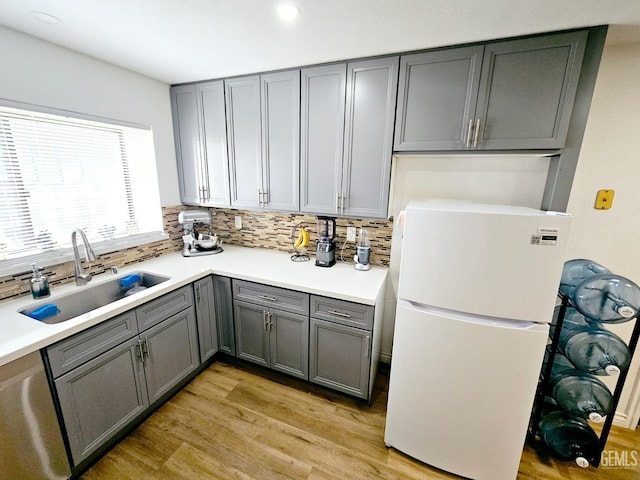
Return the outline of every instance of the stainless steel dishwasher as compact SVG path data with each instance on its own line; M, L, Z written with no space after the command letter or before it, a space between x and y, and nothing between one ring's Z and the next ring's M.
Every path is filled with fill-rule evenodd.
M34 352L10 363L0 367L0 430L2 437L2 443L0 447L0 477L7 479L67 479L71 475L69 462L64 446L53 402L40 353Z

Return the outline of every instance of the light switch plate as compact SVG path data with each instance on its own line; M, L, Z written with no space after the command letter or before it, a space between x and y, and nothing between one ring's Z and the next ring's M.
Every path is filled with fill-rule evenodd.
M240 229L242 228L242 218L239 216L235 216L235 228Z
M347 241L355 242L356 240L356 227L347 227Z

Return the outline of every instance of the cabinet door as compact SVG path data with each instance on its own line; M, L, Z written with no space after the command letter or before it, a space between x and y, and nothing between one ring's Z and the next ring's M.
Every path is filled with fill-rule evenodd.
M350 63L347 70L346 113L344 144L344 155L341 192L344 196L341 206L341 213L354 217L367 217L386 218L388 206L397 85L399 56L374 60Z
M394 147L396 151L457 150L467 149L470 144L470 125L473 125L483 52L483 46L473 46L402 56L400 60L400 73Z
M358 397L368 399L369 376L371 349L371 336L370 332L321 320L311 318L310 325L310 352L309 381Z
M198 330L198 336L200 351L200 361L201 363L214 355L218 350L218 339L215 302L214 285L212 277L210 276L194 282L195 307Z
M476 117L481 121L478 148L495 149L560 148L564 146L574 101L588 33L584 31L486 44Z
M231 288L231 279L227 277L213 276L215 316L217 321L218 347L220 351L234 356L236 355L234 326L232 293Z
M308 376L309 334L309 317L275 310L270 310L269 314L270 360L270 365L273 369L307 380Z
M198 342L195 315L192 307L171 317L141 334L140 338L143 343L145 356L144 369L149 399L149 403L153 404L199 366Z
M346 63L305 69L301 71L301 212L325 214L336 214L338 206L337 196L340 192L342 170L345 100L346 78Z
M171 87L171 99L175 144L179 183L180 198L183 203L189 205L200 205L202 201L202 163L197 103L196 87L192 85Z
M272 210L299 211L300 115L300 70L261 75L262 155L263 168L262 173L264 197L264 206Z
M267 327L266 309L262 307L238 301L234 301L234 313L236 332L236 357L268 367L269 365L269 334Z
M231 206L241 208L256 208L261 206L261 197L259 193L262 189L261 166L260 92L259 77L257 75L247 77L225 80L228 149L230 174Z
M140 415L149 406L141 361L138 357L138 341L136 337L101 355L57 379L55 383L70 447L73 463L77 465Z
M198 84L196 88L200 118L203 158L203 177L205 181L203 194L205 206L230 206L229 174L227 150L224 90L224 84L222 80Z

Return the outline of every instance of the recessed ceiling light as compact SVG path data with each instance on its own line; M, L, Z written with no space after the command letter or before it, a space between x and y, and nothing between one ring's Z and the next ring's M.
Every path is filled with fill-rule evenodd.
M38 20L44 23L51 24L56 24L63 23L61 19L55 16L45 12L37 11L31 11L30 14Z
M295 5L288 3L284 3L277 6L277 11L280 18L287 21L291 21L295 19L300 13L300 9Z

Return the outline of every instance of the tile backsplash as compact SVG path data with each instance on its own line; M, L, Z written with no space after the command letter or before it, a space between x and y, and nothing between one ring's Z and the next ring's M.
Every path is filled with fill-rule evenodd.
M303 224L311 234L309 253L314 254L317 235L316 216L310 215L214 208L209 208L213 216L212 228L225 244L257 248L268 248L293 253L292 238L292 231ZM90 274L97 274L107 271L114 265L120 268L163 255L182 250L182 231L177 220L179 211L195 208L181 205L162 208L165 233L169 234L169 239L100 255L90 266ZM347 261L351 262L355 251L354 243L348 242L343 248L347 226L369 228L371 249L371 264L389 267L393 221L337 218L337 245L336 260L340 260L341 256ZM22 273L0 277L0 300L18 297L29 293L29 281L31 274L30 270ZM74 281L74 265L72 261L47 267L43 273L47 276L52 287ZM235 216L241 217L242 229L235 228Z

